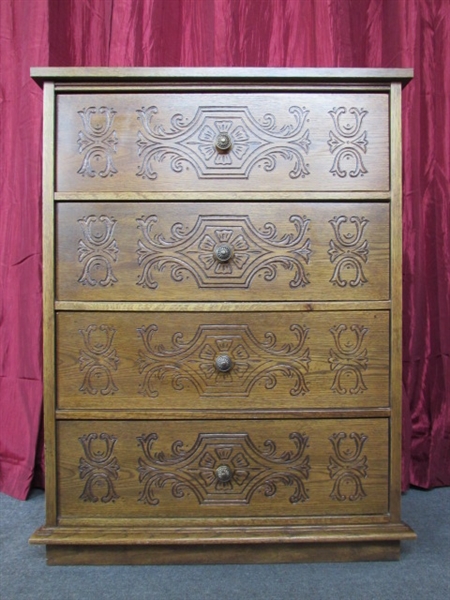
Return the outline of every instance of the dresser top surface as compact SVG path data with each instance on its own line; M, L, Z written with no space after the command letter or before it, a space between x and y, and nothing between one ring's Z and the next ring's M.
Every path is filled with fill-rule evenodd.
M313 83L325 82L344 83L353 82L362 84L367 82L385 83L399 80L405 84L413 77L413 69L393 68L389 69L379 68L306 68L204 67L189 68L183 67L32 67L31 76L38 82L50 81L61 82L67 81L88 82L100 81L109 82L142 82L171 80L172 81L201 81L206 79L210 81L237 81L250 80L255 81L270 80L274 82Z

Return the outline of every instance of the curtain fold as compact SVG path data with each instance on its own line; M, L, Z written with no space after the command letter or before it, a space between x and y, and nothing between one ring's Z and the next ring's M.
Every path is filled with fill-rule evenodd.
M450 484L450 232L449 202L450 198L450 1L444 0L1 0L0 5L1 114L0 297L0 491L24 500L34 479L38 486L43 462L40 429L42 400L41 323L41 133L42 93L29 76L30 66L237 66L316 67L415 67L415 78L403 92L404 164L404 250L403 489L411 484L427 488Z
M1 25L0 46L1 73L0 176L0 491L19 498L25 498L34 477L41 418L42 390L42 366L41 347L42 324L41 281L41 197L42 93L30 79L29 70L31 64L48 65L48 24L46 4L30 2L0 2L0 21Z
M404 197L403 230L404 239L403 298L404 360L403 379L411 416L411 436L409 440L409 478L411 483L426 488L450 484L450 208L450 52L450 2L421 2L415 21L411 21L410 48L415 68L414 85L405 89L403 121L404 132Z

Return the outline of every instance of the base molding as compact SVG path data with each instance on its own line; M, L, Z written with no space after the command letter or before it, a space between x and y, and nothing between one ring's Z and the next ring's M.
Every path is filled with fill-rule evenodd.
M210 564L242 564L332 562L383 561L399 560L400 556L400 542L385 541L381 542L282 544L246 544L165 546L47 546L47 564L53 566L76 565L127 565Z
M180 533L180 529L162 528L145 528L132 530L121 527L41 527L30 539L31 544L45 544L47 548L48 565L115 565L214 564L225 563L232 564L310 562L337 562L395 560L400 559L400 544L402 540L415 539L415 533L404 523L358 526L269 528L193 528Z

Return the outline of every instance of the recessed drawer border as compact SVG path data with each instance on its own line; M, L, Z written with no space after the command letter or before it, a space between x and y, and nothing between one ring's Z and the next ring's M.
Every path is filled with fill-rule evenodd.
M93 192L54 192L54 201L80 202L87 201L109 201L113 202L140 201L190 201L203 202L217 200L244 200L250 202L257 200L270 201L313 201L330 202L343 200L347 202L358 201L391 201L391 191L349 191L343 192L303 191L290 192L286 191L266 192L216 192L206 191L201 193L195 192L152 192L148 191L142 192L127 191L121 192Z
M194 419L205 420L234 420L251 419L257 416L258 420L291 419L322 419L387 418L391 417L392 411L390 407L385 408L349 409L288 409L270 410L256 409L239 411L235 410L217 410L213 409L197 410L187 410L171 409L167 410L143 409L134 409L120 410L106 409L102 410L98 409L81 410L71 409L56 409L56 420L103 420L107 421L116 420L190 420Z
M283 312L287 311L300 312L329 311L385 311L391 309L391 300L382 301L359 301L343 302L339 301L325 302L213 302L173 302L169 301L159 302L107 302L55 301L55 311L89 311L134 312L244 312Z

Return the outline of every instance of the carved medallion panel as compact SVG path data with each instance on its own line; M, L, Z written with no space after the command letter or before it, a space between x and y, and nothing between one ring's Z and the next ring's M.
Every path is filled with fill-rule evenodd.
M83 339L84 344L80 351L78 360L81 372L83 372L83 381L78 391L88 394L95 395L99 393L104 396L119 391L114 382L113 372L118 368L119 360L117 353L113 345L113 341L116 331L113 326L92 324L85 329L80 329L79 332Z
M389 315L387 311L317 311L313 312L204 312L58 313L57 324L59 336L58 357L58 407L63 408L145 408L160 411L179 409L190 411L202 410L277 409L380 407L389 405Z
M94 178L98 176L102 178L111 177L118 172L114 165L114 155L117 150L118 139L117 134L114 128L114 119L116 112L114 109L103 106L100 107L90 106L78 111L82 125L77 137L78 151L82 156L82 163L77 172L80 176Z
M364 164L365 156L368 152L369 140L368 132L363 126L363 122L368 113L366 109L353 106L348 109L342 105L328 112L333 121L333 129L330 130L329 135L328 144L330 151L334 158L330 173L342 179L347 177L354 178L358 178L368 174L368 171Z
M58 208L58 244L57 281L58 297L62 300L143 301L176 300L192 301L199 300L344 300L389 299L389 206L382 203L250 203L95 203L59 203Z
M57 142L58 146L57 179L59 191L192 191L341 190L389 190L389 127L387 94L311 93L304 94L290 92L266 94L151 94L95 94L95 106L90 95L59 95L57 115Z
M84 456L80 458L78 467L80 480L84 482L84 488L79 498L84 501L95 503L100 501L104 503L113 502L119 498L115 490L115 482L118 478L120 467L116 457L114 455L114 449L117 439L115 436L105 433L89 433L80 437L79 440L83 449Z
M154 519L168 517L265 517L302 517L361 514L382 514L388 511L387 478L388 470L387 419L364 419L282 420L272 421L239 420L219 421L75 421L58 423L58 433L61 440L58 472L62 491L60 509L62 517L97 517Z
M87 215L77 220L80 225L81 235L78 243L77 254L78 261L82 266L82 271L78 280L80 284L91 287L106 287L111 286L118 281L113 272L113 265L117 262L119 250L114 235L114 231L116 224L116 220L106 215Z
M341 395L348 394L357 394L365 392L367 389L364 379L363 373L368 369L369 359L367 348L363 346L364 337L369 333L369 329L363 325L353 324L349 326L343 323L333 326L330 330L334 340L334 348L330 348L329 357L330 368L334 373L334 379L331 389L335 392Z
M334 237L330 241L330 247L328 251L331 262L334 266L333 274L329 282L342 288L347 286L354 288L364 285L369 282L364 273L365 264L369 261L369 247L368 240L364 238L364 231L369 222L365 217L340 215L329 221L334 230ZM354 227L354 231L344 233L343 226L350 224Z
M333 485L330 497L334 500L341 502L347 501L352 502L363 500L367 495L363 486L363 481L369 477L368 469L369 469L367 456L363 452L363 448L368 440L368 436L362 433L353 432L348 435L344 432L338 432L329 437L334 452L330 457L328 468Z
M271 440L265 440L262 448L258 448L247 433L227 434L202 433L197 438L192 448L186 451L183 440L174 441L169 455L154 451L154 447L158 440L158 433L151 433L137 438L144 456L138 459L139 482L143 485L138 501L153 506L159 505L158 489L167 486L174 498L183 498L186 494L193 493L200 505L207 504L243 505L250 504L254 495L258 493L268 498L275 496L280 485L292 487L293 494L288 498L290 503L306 502L309 498L305 486L309 476L310 466L309 457L306 453L308 438L297 432L291 432L288 436L294 450L277 453L276 444Z

